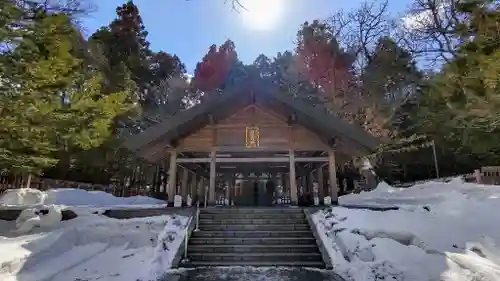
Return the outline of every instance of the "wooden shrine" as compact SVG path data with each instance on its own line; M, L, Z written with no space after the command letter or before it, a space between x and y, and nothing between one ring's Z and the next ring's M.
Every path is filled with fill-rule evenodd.
M274 199L270 201L297 204L299 196L305 192L316 192L322 203L325 196L330 196L332 202L336 203L338 194L336 171L336 165L350 160L356 156L363 156L375 151L380 141L364 131L330 114L323 106L316 106L285 93L262 91L247 91L249 92L219 93L205 98L198 104L186 110L177 113L161 123L155 125L125 141L125 146L141 157L151 162L160 163L168 168L168 184L164 190L168 195L168 202L173 203L174 195L189 196L206 202L210 205L221 204L219 197L223 195L231 205L241 201L251 205L258 205L267 200L259 201L260 195L265 194L276 197L278 193L286 195L283 200ZM265 182L273 180L274 188ZM255 200L242 200L254 196ZM191 174L191 184L187 183ZM266 192L271 188L273 192Z

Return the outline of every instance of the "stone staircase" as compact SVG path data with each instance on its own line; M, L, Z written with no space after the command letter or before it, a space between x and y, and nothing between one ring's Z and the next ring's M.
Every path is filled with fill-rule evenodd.
M212 208L200 210L199 231L193 232L188 242L188 261L180 266L188 267L209 266L275 266L298 267L311 267L324 268L325 265L302 209L289 207L277 208Z

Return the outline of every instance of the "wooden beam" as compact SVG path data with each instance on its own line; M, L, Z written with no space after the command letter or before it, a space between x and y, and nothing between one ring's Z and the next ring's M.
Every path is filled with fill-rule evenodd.
M241 124L222 124L218 123L220 124L215 124L215 127L219 129L237 129L244 128L245 126ZM289 126L286 124L265 124L259 123L258 126L260 128L286 128Z
M216 163L257 163L261 162L268 163L285 163L289 162L289 157L265 157L243 158L236 158L226 157L222 158L218 157L220 158L215 158ZM330 158L326 157L294 157L294 162L328 162ZM176 163L210 163L212 160L212 158L178 158Z
M188 170L192 173L199 176L203 177L206 179L210 178L209 177L209 172L208 172L202 167L198 165L193 166L195 167L190 167L185 164L192 164L190 163L177 163L177 166L183 169L187 169Z
M254 148L248 148L244 146L217 146L213 148L217 150L217 152L232 152L236 153L241 152L272 152L281 153L288 152L288 147L271 147L261 146Z
M200 170L202 171L202 175L201 176L206 178L207 180L209 176L209 175L205 170L203 167L198 164L195 164L196 167L194 172L192 172L196 174L199 173L199 169ZM179 155L184 156L186 155L183 153L179 153ZM192 170L190 169L189 169L190 171Z

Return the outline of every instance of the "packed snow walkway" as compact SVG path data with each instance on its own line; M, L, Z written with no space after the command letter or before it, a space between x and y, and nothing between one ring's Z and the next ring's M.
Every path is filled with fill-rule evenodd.
M342 278L331 271L301 268L266 268L244 267L222 267L218 268L205 268L186 270L172 272L160 281L343 281Z

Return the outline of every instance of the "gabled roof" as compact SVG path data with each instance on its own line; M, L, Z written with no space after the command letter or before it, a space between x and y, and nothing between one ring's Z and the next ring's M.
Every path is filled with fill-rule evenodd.
M283 108L290 113L296 114L296 122L326 138L332 138L341 136L351 142L353 142L368 152L375 151L381 141L362 129L343 120L327 112L325 107L321 105L314 106L307 102L295 98L287 93L260 91L254 93L218 93L206 98L200 103L187 110L181 111L162 122L152 126L140 133L131 137L125 141L124 146L133 151L138 151L150 145L157 144L160 140L164 143L168 143L172 140L184 137L205 125L209 122L208 114L215 116L216 120L220 120L230 116L235 110L236 104L241 105L256 103Z

